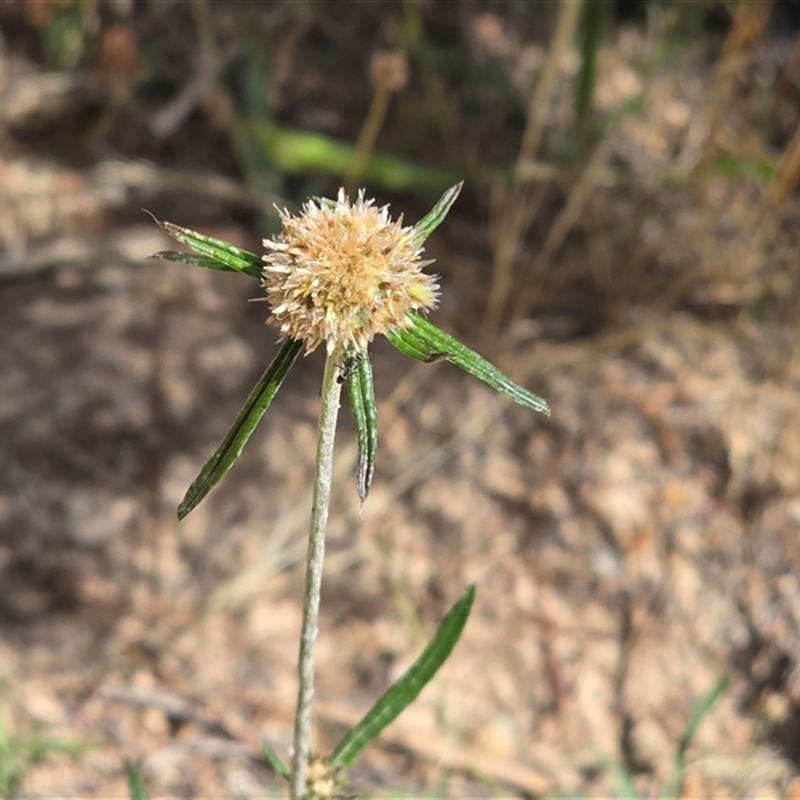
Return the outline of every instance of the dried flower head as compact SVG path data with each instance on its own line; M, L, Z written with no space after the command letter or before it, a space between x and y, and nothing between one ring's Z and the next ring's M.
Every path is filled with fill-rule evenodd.
M232 244L168 222L159 222L165 232L194 251L190 253L163 251L155 256L211 269L241 273L262 281L272 307L269 321L279 326L284 343L251 393L236 422L188 490L177 511L181 519L200 503L233 465L304 347L308 353L325 341L329 354L327 379L336 374L336 385L346 382L358 437L358 491L362 502L366 499L374 469L377 441L377 414L368 344L378 332L406 356L427 363L444 358L525 407L550 415L547 402L513 381L499 369L416 312L434 307L438 291L435 277L421 272L431 262L420 259L424 242L444 220L463 187L458 182L444 192L434 207L412 227L402 227L402 220L392 221L386 208L377 209L360 193L352 206L342 190L336 201L319 199L307 203L297 218L281 211L283 230L274 240L264 241L270 253L263 257Z
M329 352L363 352L374 337L396 328L408 326L407 312L434 308L438 294L437 277L421 272L432 261L420 259L423 250L421 238L414 227L402 227L402 219L391 220L387 207L377 209L361 190L354 204L340 188L337 200L316 199L306 202L299 217L281 210L282 232L273 239L264 240L264 245L270 252L264 257L263 284L272 310L268 322L280 328L281 337L302 340L308 354L325 341Z

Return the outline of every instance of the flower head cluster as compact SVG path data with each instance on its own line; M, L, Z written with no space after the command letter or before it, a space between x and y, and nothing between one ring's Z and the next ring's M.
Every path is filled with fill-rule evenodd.
M263 284L272 310L268 322L280 328L281 337L302 340L308 354L325 341L329 352L363 352L375 336L409 324L406 316L409 311L430 309L436 305L438 293L437 277L421 272L432 261L420 259L424 247L416 230L390 218L387 207L377 208L360 191L354 204L340 188L337 201L318 199L306 202L299 217L281 210L282 232L273 239L263 240L269 253L264 257Z
M421 260L424 240L443 222L462 189L462 182L448 188L429 212L411 228L391 219L386 207L378 209L360 193L352 205L342 189L336 200L309 200L298 217L281 211L282 233L264 243L269 252L265 257L169 222L159 222L164 231L194 252L160 252L157 257L217 270L237 272L262 281L272 313L268 321L280 327L283 344L254 389L233 427L190 487L177 511L183 519L213 488L233 465L304 346L307 353L325 342L339 384L346 381L358 437L358 490L362 503L367 495L374 469L377 440L377 417L371 366L367 346L376 334L385 334L390 343L407 356L426 363L444 358L520 404L549 415L549 405L417 312L435 307L438 294L436 278L421 271L430 261ZM335 373L325 369L329 379Z

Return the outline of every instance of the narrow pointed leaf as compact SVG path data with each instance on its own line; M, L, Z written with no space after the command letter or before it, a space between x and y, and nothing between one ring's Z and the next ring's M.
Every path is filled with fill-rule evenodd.
M192 265L220 271L236 272L238 271L224 263L213 257L196 254L171 251L161 251L150 256L151 259L160 259Z
M368 496L373 476L377 445L377 416L371 363L368 354L365 353L347 375L346 378L351 408L356 426L358 447L357 486L362 506Z
M448 354L435 351L431 347L421 340L410 331L403 328L396 328L386 333L386 337L395 347L406 355L424 363L431 363L442 358L446 358Z
M130 800L149 800L147 793L142 783L138 772L133 764L130 760L125 759L125 769L127 778Z
M249 120L247 124L247 132L271 164L284 173L320 173L344 177L352 163L356 150L354 145L337 140L325 135L296 129L281 127L258 120ZM413 162L386 154L373 153L367 161L363 176L364 183L371 186L381 186L391 190L438 191L457 180L460 175L452 170Z
M424 242L431 234L443 221L460 193L463 186L463 180L448 189L428 214L423 217L414 227L414 240L420 243Z
M715 704L728 688L729 681L726 675L719 678L705 696L703 696L695 708L680 743L680 752L684 757L697 732L701 723L710 712Z
M611 763L607 765L614 778L616 785L616 796L621 800L643 800L636 787L631 773L626 767L618 763Z
M470 613L475 595L475 588L472 584L447 614L433 637L421 655L409 669L377 702L361 721L347 734L334 751L330 759L330 764L337 768L351 765L363 747L371 741L411 703L416 699L422 689L432 678L449 656L460 637Z
M283 762L271 746L266 742L262 742L262 753L265 759L269 764L275 773L286 780L290 780L290 770Z
M194 508L224 476L238 458L258 423L280 387L283 380L303 347L302 341L289 339L284 342L275 358L252 391L234 423L214 454L205 465L198 476L189 488L178 509L178 516L181 520Z
M686 768L686 754L702 722L728 687L729 682L726 675L717 680L710 690L700 700L694 710L679 744L672 767L671 775L664 787L664 791L661 796L665 798L674 797L680 797L683 786L683 781Z
M419 315L411 312L407 316L412 321L411 333L432 351L446 354L447 358L462 369L478 378L496 390L508 396L516 402L546 415L550 414L549 406L545 400L520 386L504 373L474 351L464 345Z
M259 255L237 247L227 242L208 236L199 233L172 223L157 220L160 227L170 236L188 247L197 253L218 261L230 269L243 273L255 278L260 278L263 270L263 261ZM199 264L204 267L210 264ZM164 257L162 253L157 255Z

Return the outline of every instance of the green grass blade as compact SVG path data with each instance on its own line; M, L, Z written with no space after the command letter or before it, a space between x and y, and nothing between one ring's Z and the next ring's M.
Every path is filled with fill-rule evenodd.
M641 796L636 788L633 777L629 770L620 764L614 763L610 765L610 771L612 772L616 786L616 795L619 800L642 800Z
M371 741L409 705L416 699L423 687L427 684L449 656L460 637L470 613L475 595L475 588L472 584L447 614L433 637L421 655L409 669L377 702L361 721L347 734L334 751L330 760L332 766L339 768L351 765L363 747Z
M551 410L544 399L530 392L517 384L504 373L474 351L462 344L422 317L412 312L407 315L412 322L411 331L430 351L445 354L447 358L462 369L478 378L496 390L508 396L516 402L533 410L549 415Z
M699 726L728 687L728 678L724 676L718 680L707 694L703 697L695 708L687 728L681 741L680 752L684 755L697 732Z
M272 163L283 172L292 173L318 172L344 178L356 152L352 144L337 140L323 134L281 127L258 120L249 120L247 125L253 139ZM394 190L440 191L458 180L460 175L452 170L415 163L395 156L375 153L370 156L363 173L363 184Z
M277 355L253 389L233 425L216 451L206 464L188 490L178 509L178 516L181 520L196 507L208 493L224 476L238 458L258 423L280 387L283 380L303 347L302 341L288 339L283 344Z
M227 242L208 236L199 233L172 223L156 220L160 227L170 236L199 254L219 262L224 266L214 268L221 269L227 269L243 273L255 278L260 278L263 270L263 261L259 255L237 247ZM153 257L165 258L166 254L160 253ZM197 265L209 267L210 263L201 263Z
M431 234L443 221L460 193L463 186L463 180L448 189L428 214L419 221L414 227L414 239L420 243L424 242Z
M696 706L689 721L676 753L669 780L665 784L662 797L666 798L677 797L681 795L682 783L686 765L686 753L702 722L728 687L728 678L724 676L718 680Z
M357 432L358 450L357 483L359 498L362 506L368 496L374 472L374 467L377 448L377 415L371 363L368 354L365 353L355 366L349 370L346 378L351 407Z
M137 770L130 760L126 759L124 763L126 772L130 798L130 800L149 800L147 793L142 783Z
M580 32L581 63L575 88L575 123L580 145L584 151L589 147L593 132L592 105L595 93L598 53L608 7L605 3L586 2L581 12L582 16Z
M286 780L290 780L290 770L283 762L271 746L266 742L262 742L262 753L265 759L269 764L275 773Z

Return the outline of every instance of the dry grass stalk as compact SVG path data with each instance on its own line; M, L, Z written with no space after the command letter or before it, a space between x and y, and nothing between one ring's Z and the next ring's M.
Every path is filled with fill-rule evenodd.
M561 10L554 38L535 91L532 96L527 117L526 127L521 144L513 181L518 182L521 165L535 157L541 142L548 107L552 99L555 89L562 56L573 40L583 4L583 0L562 0Z
M369 69L370 82L373 88L373 96L371 105L359 135L355 148L356 152L348 170L345 180L345 186L348 192L352 194L360 184L363 173L387 114L391 95L402 90L408 82L408 66L405 54L401 51L378 51L373 54Z
M790 197L800 182L800 125L798 125L784 152L779 167L762 196L755 204L741 229L739 236L740 244L749 246L749 258L743 275L739 276L742 281L754 275L764 255L776 238L783 219L786 200Z
M800 124L799 124L785 150L778 170L771 182L764 196L762 203L762 213L759 221L762 225L779 216L781 208L786 199L791 195L800 182ZM772 229L770 236L775 233Z
M738 4L731 28L726 37L708 97L706 121L707 131L697 167L697 174L701 181L701 186L705 186L705 178L716 151L716 145L723 121L734 100L738 78L755 57L769 18L773 0L761 0L761 2L742 2Z
M526 125L512 179L512 187L505 192L505 198L497 205L499 211L492 223L495 244L492 282L485 320L485 325L490 338L498 334L503 310L506 306L512 285L515 257L543 197L544 185L532 192L524 182L530 161L534 158L541 142L547 111L554 93L562 57L575 35L583 0L562 0L558 25L540 78L531 99Z
M704 253L700 270L686 276L670 294L683 295L704 281L710 286L703 294L716 301L744 305L750 304L760 290L754 278L767 251L776 237L783 218L785 202L800 182L800 124L786 146L778 169L765 190L757 200L735 204L736 195L729 201L727 214L742 221L732 246L721 251L710 220L704 227ZM755 58L757 47L764 34L773 1L760 3L743 3L738 6L733 26L726 40L712 90L714 116L705 145L703 158L698 166L703 188L715 150L716 137L725 114L733 102L737 78L743 68ZM789 57L789 61L800 51L798 38ZM712 209L705 208L706 215L712 215Z
M521 289L513 308L509 329L525 315L541 291L556 254L579 219L599 176L613 151L615 137L611 133L596 148L571 192L566 204L551 227L540 251L530 264L523 279Z
M492 193L492 234L494 258L492 279L485 323L490 337L494 338L499 330L501 317L511 291L514 275L514 266L522 239L535 218L550 181L545 181L534 187L517 185L509 190L497 184Z
M778 231L783 203L800 177L800 134L796 133L787 147L780 168L765 191L755 200L749 187L741 185L728 194L723 209L712 197L711 179L719 142L724 136L723 127L731 109L739 105L737 94L742 76L753 64L758 55L774 1L737 3L732 25L725 40L706 99L705 114L699 115L693 129L697 133L704 128L698 148L691 147L691 131L681 159L685 166L694 164L698 206L695 215L697 266L681 275L663 292L655 307L664 311L689 295L702 303L731 307L749 305L760 292L755 276L763 259L765 249ZM737 231L728 241L721 240L716 231L720 214L724 214L727 224ZM697 152L696 159L687 155Z

